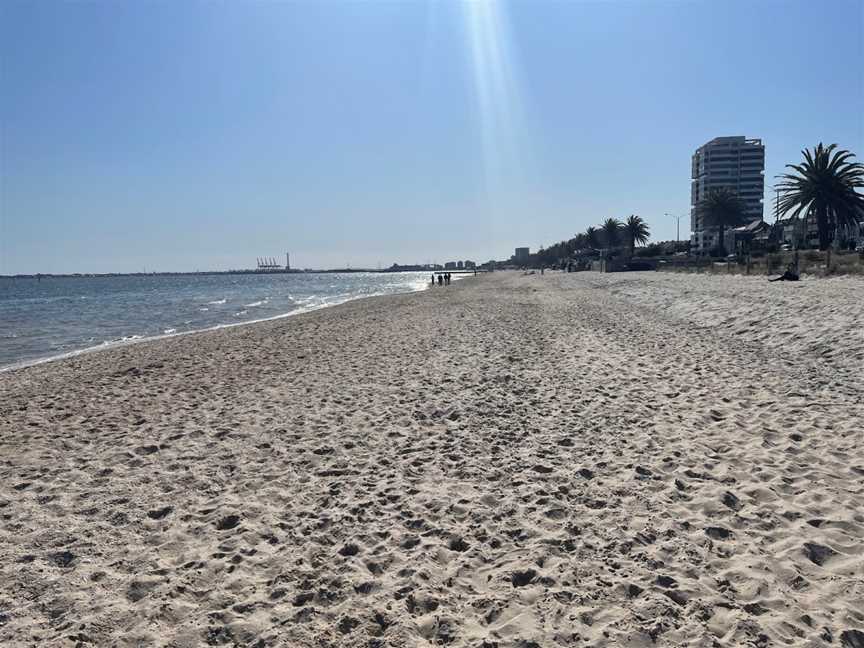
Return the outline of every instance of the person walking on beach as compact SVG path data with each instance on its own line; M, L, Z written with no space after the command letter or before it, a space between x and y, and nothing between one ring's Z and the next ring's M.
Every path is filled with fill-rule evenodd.
M438 283L439 287L443 285L443 275L438 274Z
M431 276L431 282L432 286L434 286L436 281L434 273Z

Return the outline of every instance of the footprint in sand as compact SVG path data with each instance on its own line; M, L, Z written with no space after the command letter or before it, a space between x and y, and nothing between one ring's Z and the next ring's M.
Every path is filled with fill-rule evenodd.
M347 557L354 556L358 554L360 550L358 546L352 543L348 543L339 549L338 552L341 555Z
M240 521L240 516L232 514L224 517L219 520L216 524L217 530L229 530L234 528L238 525Z
M826 546L814 543L804 543L803 548L804 553L807 558L817 565L823 566L832 558L837 555L837 552Z
M173 511L173 507L169 506L166 506L161 508L149 511L147 515L149 518L158 520L164 518L168 515Z

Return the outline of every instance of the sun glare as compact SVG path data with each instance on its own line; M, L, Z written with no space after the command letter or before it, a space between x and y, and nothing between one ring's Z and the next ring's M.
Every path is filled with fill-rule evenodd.
M522 96L505 4L496 0L474 0L462 4L478 124L482 154L483 173L488 197L493 203L505 187L513 187L515 183L524 182L529 156L526 140L527 127Z

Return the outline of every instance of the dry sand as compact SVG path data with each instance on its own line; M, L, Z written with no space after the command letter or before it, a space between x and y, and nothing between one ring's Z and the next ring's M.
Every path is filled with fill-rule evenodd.
M773 284L758 278L637 273L624 275L498 273L419 294L364 300L297 317L96 353L0 375L0 643L4 646L486 646L864 646L864 333L862 327L864 281L844 278Z

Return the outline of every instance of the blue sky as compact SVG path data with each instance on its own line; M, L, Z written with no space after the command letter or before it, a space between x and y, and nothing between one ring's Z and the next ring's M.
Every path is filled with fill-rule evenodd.
M675 238L674 215L688 212L690 156L695 148L715 136L740 134L765 140L768 179L799 158L801 147L834 141L864 157L864 0L817 2L572 2L536 0L497 3L330 1L198 3L5 2L0 3L0 181L0 273L222 269L251 266L260 255L281 256L289 249L296 266L312 267L504 258L517 246L554 243L610 216L643 215L657 239Z

